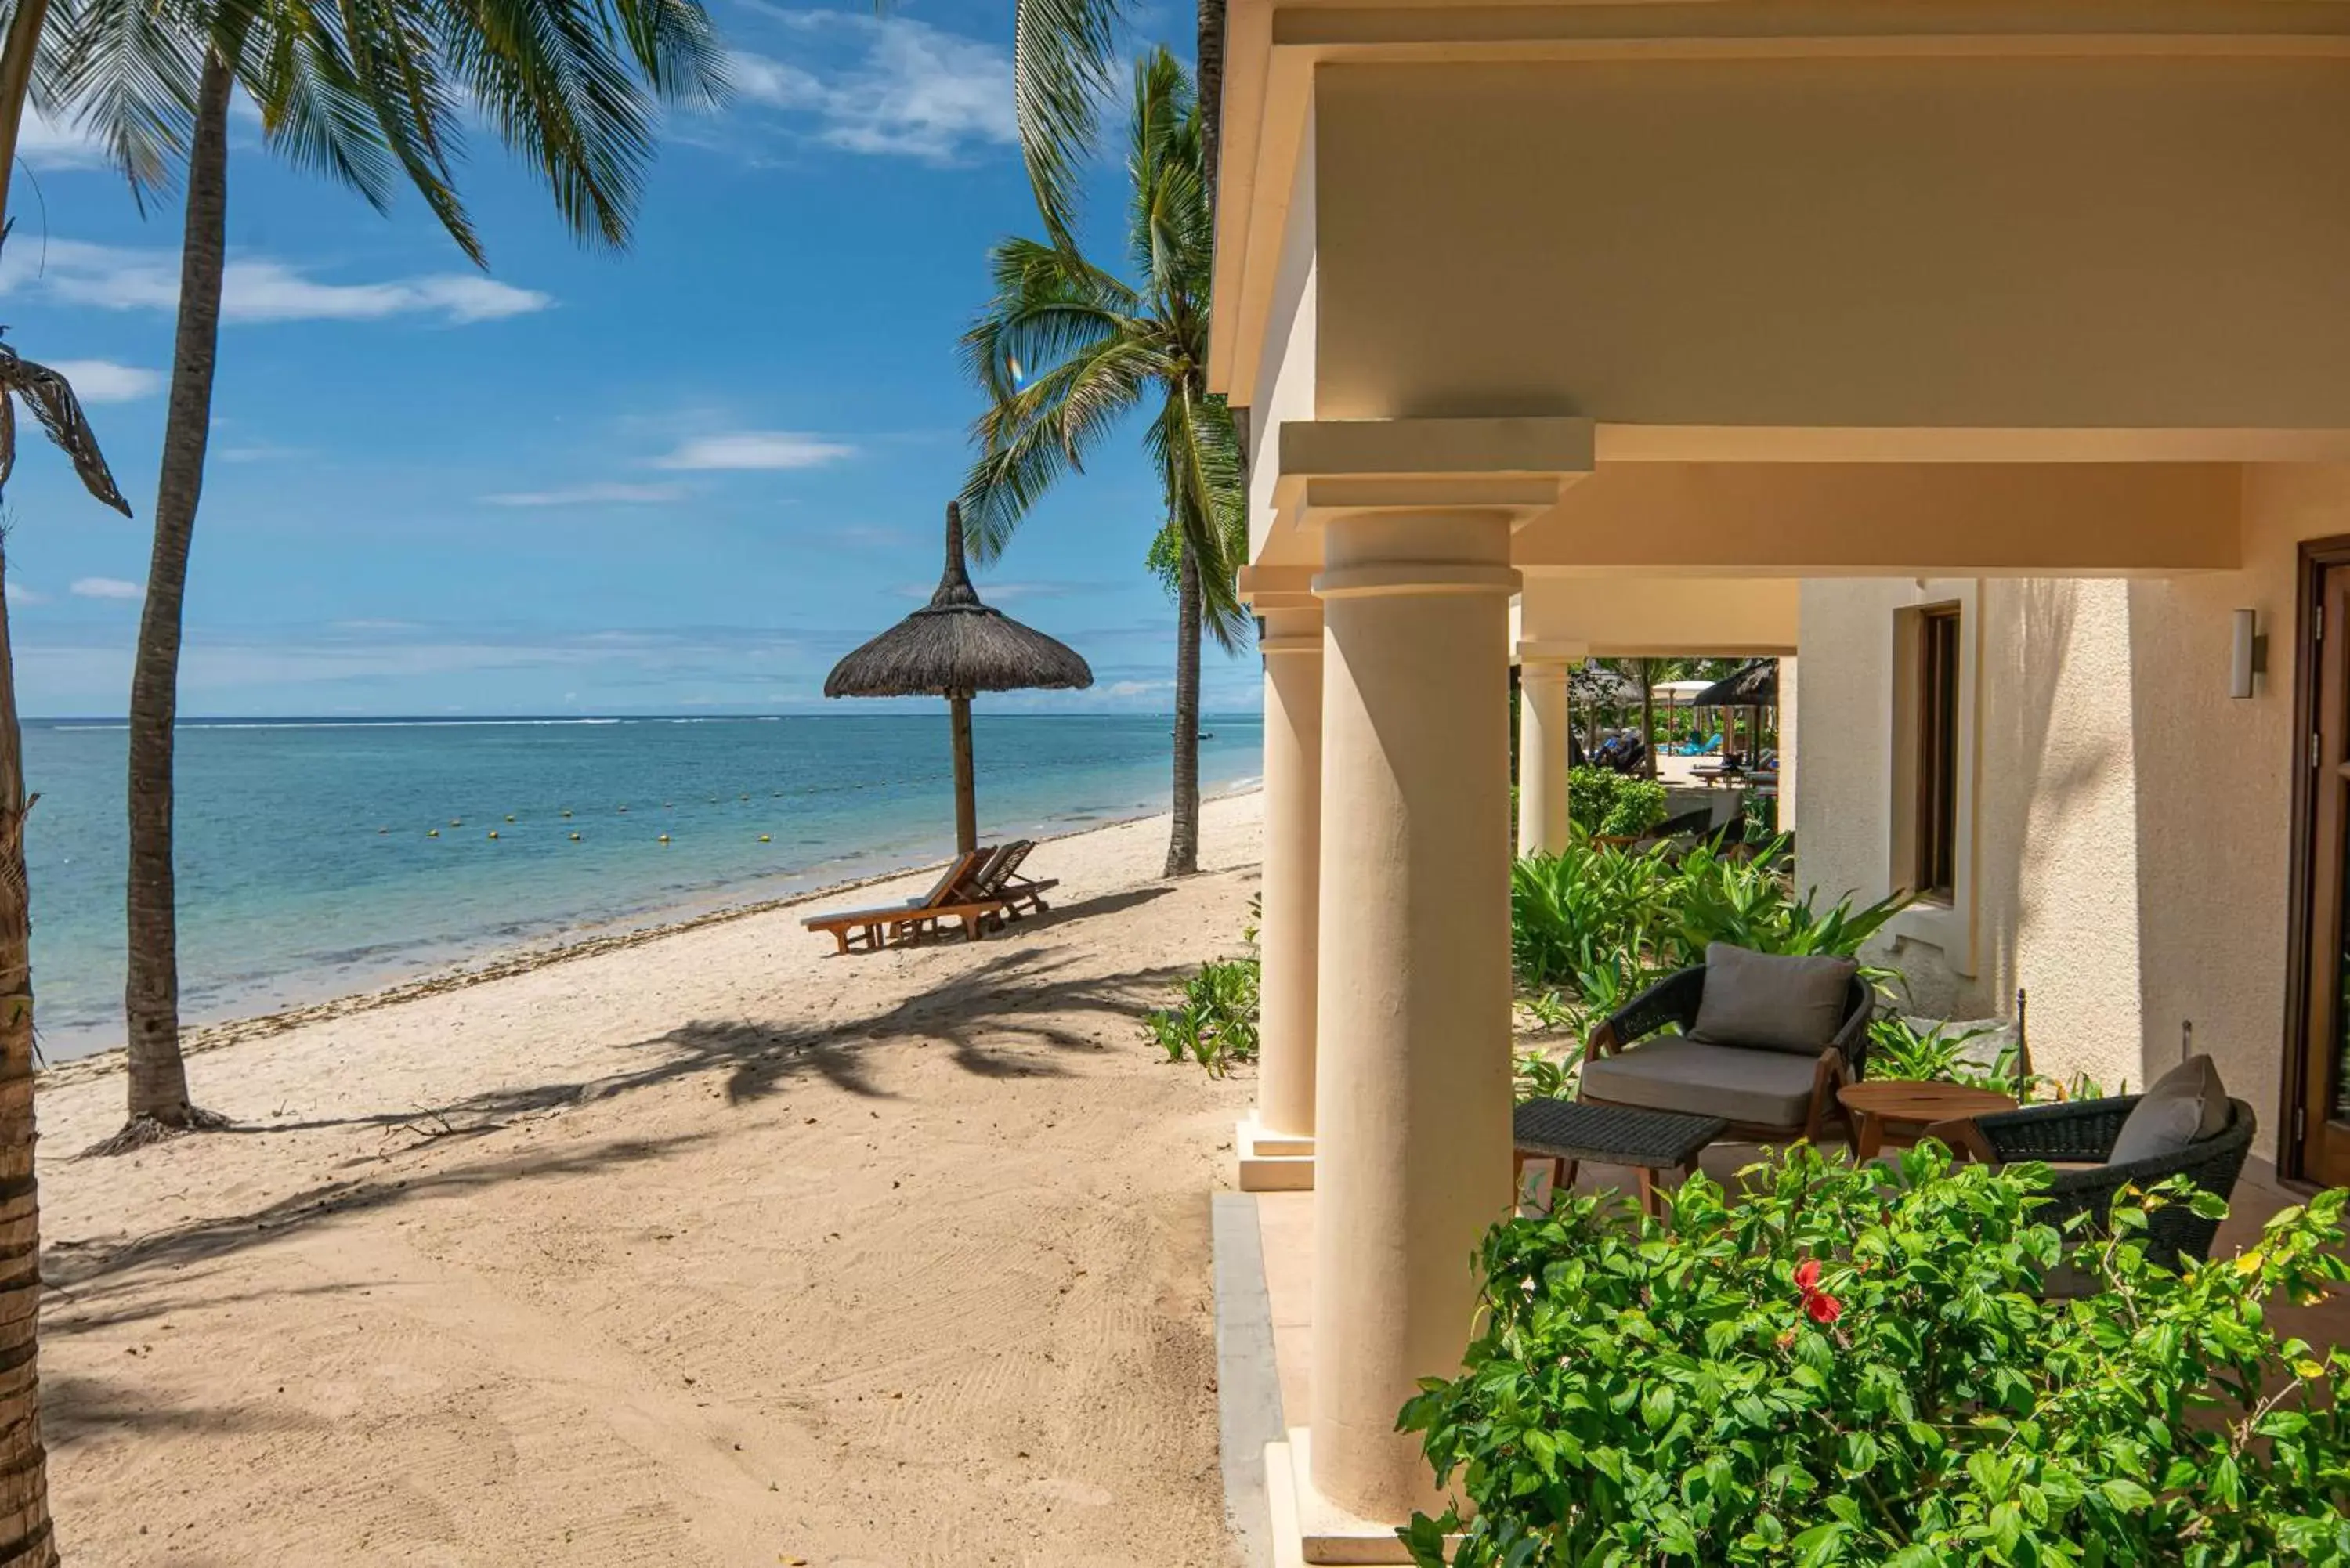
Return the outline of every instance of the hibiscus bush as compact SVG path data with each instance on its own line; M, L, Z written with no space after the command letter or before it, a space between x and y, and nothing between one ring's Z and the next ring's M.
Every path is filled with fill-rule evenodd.
M2350 1563L2350 1354L2280 1336L2266 1315L2273 1301L2308 1302L2345 1279L2342 1190L2277 1215L2245 1253L2176 1275L2147 1263L2138 1239L2154 1205L2217 1202L2180 1183L2123 1199L2110 1217L2113 1241L2066 1238L2033 1219L2045 1168L1957 1165L1929 1144L1887 1173L1796 1147L1743 1173L1736 1200L1701 1177L1680 1188L1662 1224L1616 1198L1575 1199L1554 1215L1506 1220L1483 1241L1482 1329L1457 1379L1431 1381L1403 1410L1456 1507L1403 1532L1417 1563L1439 1568L1452 1532L1459 1568L1600 1568L1607 1564L2195 1565ZM2040 1287L2067 1245L2065 1263L2098 1291L2080 1299L2047 1300Z

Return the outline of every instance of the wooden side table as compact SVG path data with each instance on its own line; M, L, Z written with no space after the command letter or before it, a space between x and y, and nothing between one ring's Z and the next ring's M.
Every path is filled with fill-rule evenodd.
M1853 1119L1855 1159L1865 1162L1877 1157L1888 1140L1902 1147L1915 1143L1926 1128L1941 1122L1959 1121L2018 1107L2016 1098L2006 1094L1939 1081L1871 1080L1846 1085L1838 1090L1837 1100Z

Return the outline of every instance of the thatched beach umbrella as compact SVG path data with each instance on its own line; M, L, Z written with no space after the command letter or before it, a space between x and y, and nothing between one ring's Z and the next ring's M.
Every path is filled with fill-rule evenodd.
M977 844L970 703L976 692L1029 689L1082 689L1092 685L1092 672L1082 657L1064 644L1011 619L981 601L966 572L960 510L951 502L947 508L945 570L929 605L843 658L828 675L823 692L828 698L930 695L946 697L951 711L959 853L969 853Z
M1749 764L1760 762L1762 710L1777 703L1779 667L1777 659L1764 659L1751 663L1698 693L1691 701L1692 707L1745 708L1752 711Z

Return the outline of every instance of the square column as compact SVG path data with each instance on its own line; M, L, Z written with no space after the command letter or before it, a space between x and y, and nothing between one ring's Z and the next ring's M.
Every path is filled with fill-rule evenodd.
M1314 1185L1317 960L1322 761L1324 634L1322 605L1309 594L1260 594L1253 601L1265 624L1258 646L1263 660L1264 821L1259 930L1261 977L1258 1103L1235 1137L1242 1190L1301 1189Z
M1558 853L1567 846L1569 836L1570 711L1567 659L1522 654L1520 664L1517 851L1522 856Z
M1511 516L1484 511L1338 513L1326 527L1326 567L1314 585L1326 607L1313 1337L1310 1501L1392 1527L1438 1499L1417 1441L1393 1428L1419 1377L1456 1373L1473 1325L1472 1252L1485 1230L1510 1211L1511 1079L1507 676Z

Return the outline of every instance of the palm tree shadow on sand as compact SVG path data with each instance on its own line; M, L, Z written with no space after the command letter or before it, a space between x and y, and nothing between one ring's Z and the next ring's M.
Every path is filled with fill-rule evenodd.
M1076 959L995 938L1004 950L987 963L858 1017L804 1023L775 1023L740 1019L694 1020L621 1049L645 1054L643 1064L615 1074L485 1091L437 1106L232 1129L241 1137L338 1127L376 1127L411 1141L347 1160L345 1168L374 1168L363 1175L319 1183L255 1210L199 1219L120 1241L54 1243L44 1251L44 1277L54 1294L77 1312L97 1310L109 1277L182 1268L274 1241L325 1220L390 1207L413 1199L525 1180L616 1171L659 1161L720 1135L715 1131L660 1138L626 1137L562 1152L528 1149L421 1170L400 1157L484 1138L514 1123L678 1082L719 1075L729 1106L748 1106L798 1085L821 1082L867 1099L887 1097L868 1069L875 1050L944 1045L955 1065L977 1076L998 1080L1067 1073L1048 1053L1106 1051L1119 1046L1119 1029L1162 1002L1184 970L1159 965L1112 973L1072 973ZM1063 906L1051 921L1136 908L1171 890L1154 886Z

